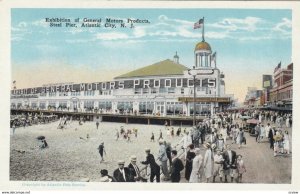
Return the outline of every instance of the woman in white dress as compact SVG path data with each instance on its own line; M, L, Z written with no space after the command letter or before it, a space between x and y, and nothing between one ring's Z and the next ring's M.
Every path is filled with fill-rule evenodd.
M201 176L202 174L201 170L203 169L202 162L203 164L203 158L200 153L200 148L196 148L194 152L195 152L196 155L194 159L193 160L192 166L192 170L189 181L191 183L199 183L200 181Z
M284 153L289 154L290 152L290 139L288 131L286 130L283 137L284 151Z
M209 182L210 177L212 177L213 173L213 157L210 144L208 143L207 143L203 146L206 148L206 152L205 153L203 165L204 167L204 173L206 178L206 182Z

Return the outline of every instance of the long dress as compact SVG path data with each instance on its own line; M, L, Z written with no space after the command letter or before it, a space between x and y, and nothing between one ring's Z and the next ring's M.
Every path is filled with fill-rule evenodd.
M201 166L203 162L203 158L200 154L196 156L195 157L193 160L192 166L192 170L189 181L191 183L197 183L199 182L199 178L197 177L199 177L198 173Z
M186 159L185 172L185 176L186 180L189 180L190 178L191 173L193 165L193 160L195 157L196 156L194 152L192 151L188 151L187 154Z
M210 178L213 174L213 158L212 154L211 149L207 149L205 153L204 160L204 173L206 178Z
M285 149L288 153L290 149L290 138L288 134L284 134L284 138L283 136L284 140L283 141L284 147L284 151Z

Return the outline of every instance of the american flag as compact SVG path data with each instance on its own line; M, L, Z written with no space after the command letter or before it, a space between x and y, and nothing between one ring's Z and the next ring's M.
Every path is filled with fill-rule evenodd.
M199 22L194 23L194 29L201 28L204 22L204 19L203 18L198 21Z
M278 69L281 69L281 61L276 67L274 70L274 74Z

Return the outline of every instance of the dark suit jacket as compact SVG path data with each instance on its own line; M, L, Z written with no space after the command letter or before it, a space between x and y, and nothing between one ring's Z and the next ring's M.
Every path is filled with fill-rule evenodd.
M131 176L132 180L133 181L134 181L134 177L139 177L140 176L139 172L140 173L138 166L136 164L137 172L135 169L132 163L131 162L128 166L128 168L130 171Z
M269 131L268 138L272 139L270 140L273 141L273 136L274 136L276 132L275 129L273 134L273 129L270 129Z
M232 169L236 169L236 165L237 159L236 152L231 150L232 154L231 153L232 157L231 162L230 164L230 160L229 156L228 151L226 151L223 153L224 163L223 168L226 170L231 168Z
M141 163L146 165L150 164L151 172L153 173L158 172L160 171L160 167L159 166L155 161L154 156L152 154L148 154L146 158L146 161L144 161Z
M131 180L130 174L130 170L128 168L124 167L125 177L126 177L126 181L125 181L123 176L118 167L115 171L114 170L113 176L117 183L118 182L131 182L132 178Z
M174 182L179 182L181 177L180 172L181 171L184 169L184 166L181 160L177 158L173 160L172 164L171 177L171 181Z

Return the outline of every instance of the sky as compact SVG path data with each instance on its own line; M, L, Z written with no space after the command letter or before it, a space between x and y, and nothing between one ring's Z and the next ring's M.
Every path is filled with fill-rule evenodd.
M180 58L180 63L191 68L194 64L194 49L196 44L202 40L201 29L193 29L194 23L204 16L205 41L209 43L213 51L217 53L217 66L225 75L226 93L235 95L239 101L243 101L247 91L247 87L254 87L261 88L263 74L271 74L280 61L283 68L292 62L292 10L264 9L22 9L13 8L12 12L11 29L11 41L12 80L16 80L18 88L34 87L49 83L72 82L76 83L87 82L110 81L114 77L138 68L146 66L167 59L172 59L176 51ZM142 23L136 24L130 29L128 24L126 28L88 28L80 27L84 18L97 19L102 18L102 23L106 18L121 19L127 22L127 19L147 19L151 23ZM49 27L49 22L45 22L45 18L68 18L72 20L80 18L77 28L55 27Z

